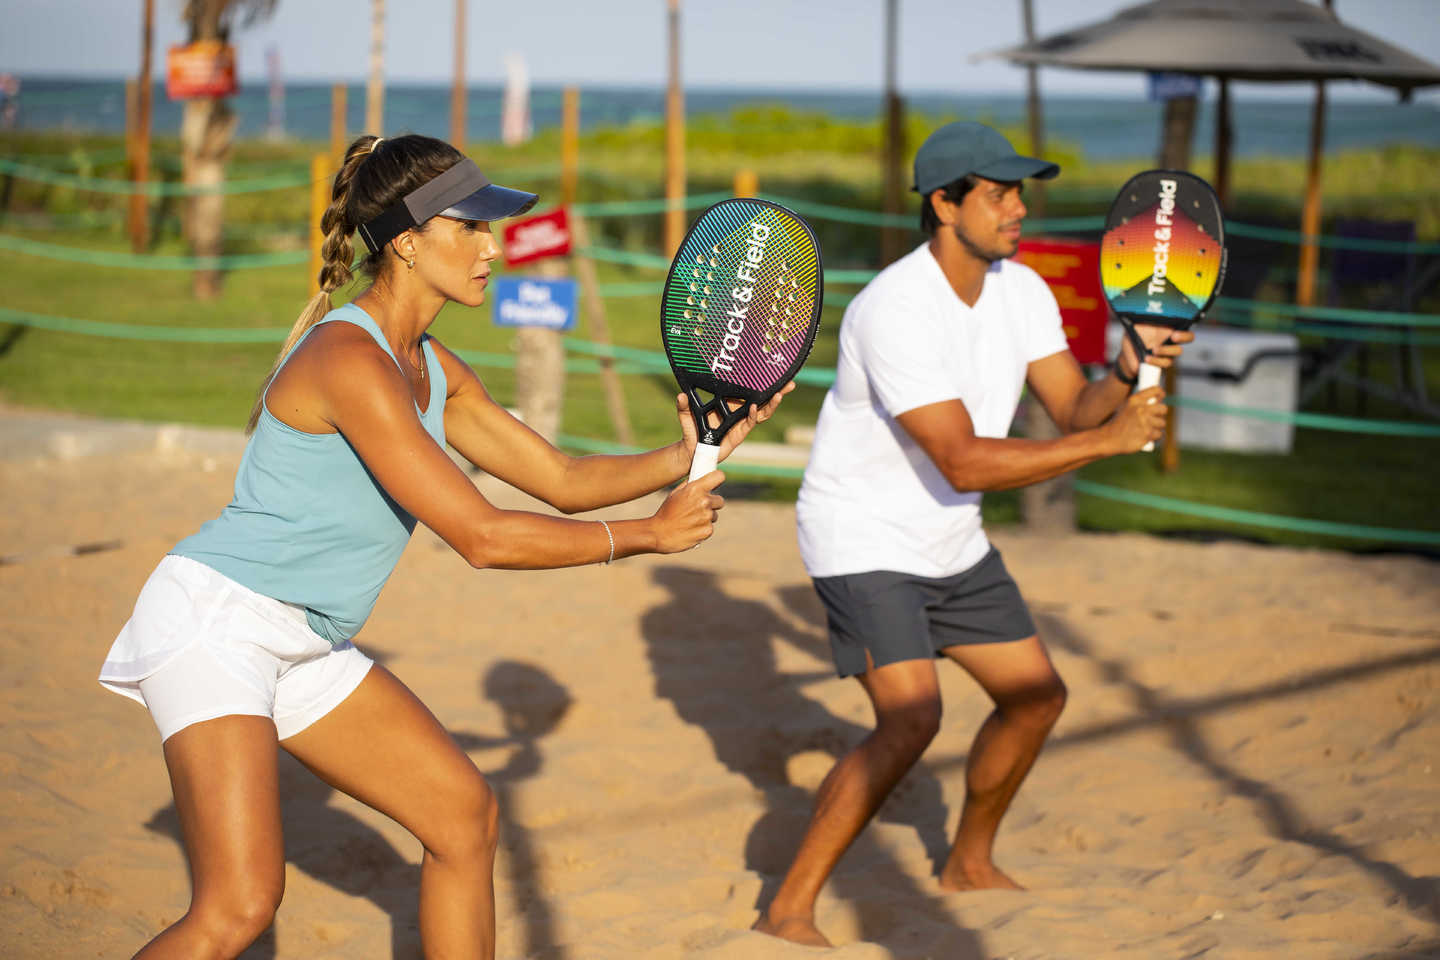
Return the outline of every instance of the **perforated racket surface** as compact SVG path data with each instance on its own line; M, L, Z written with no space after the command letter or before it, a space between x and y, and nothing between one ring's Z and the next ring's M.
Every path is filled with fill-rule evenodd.
M791 210L761 199L735 198L712 205L692 224L673 261L661 297L661 339L677 382L688 399L699 439L690 474L692 480L714 470L722 437L754 407L763 405L798 372L812 349L818 330L823 290L823 276L818 242L809 226ZM718 425L709 423L713 413Z
M1226 260L1223 213L1213 189L1203 180L1184 171L1152 170L1135 175L1121 188L1107 215L1100 253L1100 277L1106 298L1142 361L1136 389L1143 390L1159 383L1161 369L1144 361L1148 353L1134 327L1137 322L1186 330L1210 307L1223 282Z

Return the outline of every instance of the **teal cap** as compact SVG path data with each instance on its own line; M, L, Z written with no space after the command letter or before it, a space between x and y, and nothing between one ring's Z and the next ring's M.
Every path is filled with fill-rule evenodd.
M941 127L930 134L915 155L913 190L925 195L969 174L974 174L994 181L1013 182L1028 178L1051 179L1060 173L1058 164L1019 155L1004 136L989 126L972 121L956 121Z

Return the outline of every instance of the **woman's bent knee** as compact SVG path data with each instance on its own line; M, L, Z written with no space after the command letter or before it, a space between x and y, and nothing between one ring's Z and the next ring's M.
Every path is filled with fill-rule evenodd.
M194 925L208 943L212 945L215 957L236 957L261 936L273 924L283 893L283 881L278 886L244 893L217 893L194 902L184 922Z
M475 770L473 776L455 785L439 816L440 820L421 839L430 854L444 861L492 860L497 846L499 810L495 794L479 771Z

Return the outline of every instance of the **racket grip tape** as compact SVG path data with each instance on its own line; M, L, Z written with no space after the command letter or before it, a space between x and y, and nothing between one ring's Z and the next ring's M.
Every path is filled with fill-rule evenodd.
M1148 363L1142 363L1139 369L1136 390L1141 391L1159 385L1163 369ZM1141 449L1145 452L1152 452L1154 448L1154 441L1148 443Z
M716 469L719 457L719 446L700 442L696 446L689 475L687 481L692 482Z

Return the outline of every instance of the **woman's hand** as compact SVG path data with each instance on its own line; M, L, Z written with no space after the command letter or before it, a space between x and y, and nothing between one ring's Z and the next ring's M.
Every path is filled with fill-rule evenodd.
M1170 367L1183 351L1183 345L1194 340L1194 332L1187 330L1177 330L1169 327L1137 323L1134 328L1148 350L1144 362L1160 368ZM1133 378L1138 374L1140 362L1129 336L1122 336L1119 364L1125 375Z
M792 380L784 386L763 407L752 408L745 419L735 424L723 437L720 446L719 459L724 460L745 438L755 426L769 419L778 408L783 397L796 387ZM693 456L698 439L687 396L682 393L677 395L677 409L687 461ZM718 419L712 414L712 426L718 425Z
M712 535L718 512L724 506L724 498L712 492L724 479L724 474L716 470L692 482L685 483L674 489L653 516L655 539L655 552L665 554L688 550Z

